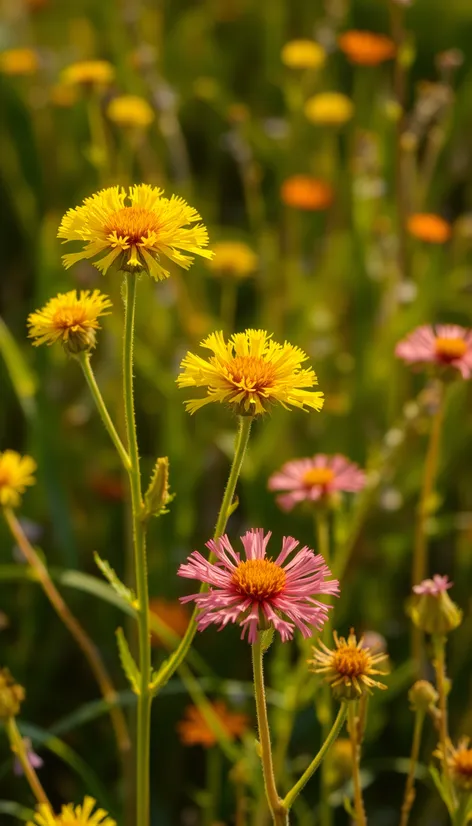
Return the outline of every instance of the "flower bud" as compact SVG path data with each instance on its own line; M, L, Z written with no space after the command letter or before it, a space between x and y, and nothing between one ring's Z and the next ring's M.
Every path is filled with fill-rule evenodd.
M25 697L25 692L22 686L15 683L8 669L0 669L0 720L6 720L19 714L21 704Z
M447 591L452 585L446 576L435 575L432 579L425 580L413 588L414 594L410 608L410 613L413 623L419 628L427 633L437 635L444 635L455 629L462 621L462 611L450 598Z
M80 329L80 328L75 331L70 331L68 336L63 341L63 347L67 354L74 356L82 352L89 352L96 347L96 335L95 330L90 328L86 329Z
M148 488L144 498L144 517L146 518L153 515L158 516L166 511L166 505L171 501L173 497L169 492L169 461L167 457L159 457L156 461Z
M419 680L412 686L408 694L408 696L412 709L417 712L421 711L425 712L429 711L431 707L435 706L439 697L438 693L432 684L425 680Z

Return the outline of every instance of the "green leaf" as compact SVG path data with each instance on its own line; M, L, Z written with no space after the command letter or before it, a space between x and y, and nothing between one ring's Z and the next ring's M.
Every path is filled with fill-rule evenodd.
M0 800L0 814L6 814L23 821L32 820L34 813L33 811L13 801Z
M262 653L265 654L270 647L272 643L274 638L275 630L273 626L261 632L261 643Z
M133 691L138 695L140 692L140 685L141 675L131 653L122 628L118 628L116 632L120 658L124 671L131 685Z
M454 804L447 789L443 783L439 772L434 766L430 766L429 770L437 790L446 806L452 819L455 809Z
M143 518L146 519L152 516L159 516L168 512L166 506L175 497L169 493L169 462L168 457L161 457L156 460L147 491L144 497L144 507Z
M136 598L135 593L123 583L121 581L114 570L106 560L102 560L98 553L94 551L94 558L95 562L102 573L108 581L114 590L120 597L131 605L135 604Z
M37 386L37 380L26 361L21 351L12 335L2 319L0 317L0 351L2 355L14 389L26 416L31 416L35 410L35 403L34 398Z

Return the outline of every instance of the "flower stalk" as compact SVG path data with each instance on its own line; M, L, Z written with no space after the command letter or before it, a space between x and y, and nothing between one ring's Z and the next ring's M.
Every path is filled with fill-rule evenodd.
M360 774L360 743L358 719L356 707L357 703L350 701L348 711L348 729L350 737L352 749L352 775L354 790L354 809L358 826L367 826L367 820L364 806Z
M323 681L321 688L321 696L317 704L318 717L321 725L321 743L325 743L330 736L330 732L333 720L333 701L331 687ZM326 564L330 565L330 544L329 515L326 507L318 506L315 513L316 529L318 544L317 550L325 560ZM321 786L320 807L320 826L332 826L333 820L333 810L328 801L329 762L325 759L321 765L321 771L320 782ZM332 637L332 612L330 612L322 631L322 640L326 645Z
M442 757L442 770L447 788L451 793L451 782L450 771L447 759L447 755L448 751L447 746L449 740L448 731L448 713L447 704L446 671L445 653L446 645L446 637L442 635L433 635L432 640L434 655L433 665L435 670L438 695L439 716L438 720L439 726L439 739Z
M418 761L425 715L425 711L421 708L416 710L415 717L412 744L408 774L405 789L401 812L400 826L407 826L410 814L415 798L415 772Z
M38 803L47 805L52 810L51 805L34 768L29 761L26 747L19 731L14 716L8 718L5 725L7 735L9 740L12 753L18 758L28 783Z

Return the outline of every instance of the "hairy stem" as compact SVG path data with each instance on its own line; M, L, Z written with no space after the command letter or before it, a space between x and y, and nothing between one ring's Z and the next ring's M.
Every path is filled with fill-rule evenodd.
M364 806L360 776L360 746L358 732L358 719L356 711L356 703L350 700L348 712L348 726L352 749L352 775L354 791L354 809L358 826L367 826L367 820Z

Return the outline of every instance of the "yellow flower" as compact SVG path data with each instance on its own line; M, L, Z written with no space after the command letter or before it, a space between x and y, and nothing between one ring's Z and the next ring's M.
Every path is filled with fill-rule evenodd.
M36 462L29 456L22 456L15 451L11 450L7 450L0 454L0 506L7 507L15 507L19 505L21 500L20 495L24 493L27 486L31 486L35 484L35 480L33 474L37 467Z
M304 390L317 384L317 377L312 369L300 369L300 365L308 358L302 350L286 342L282 345L273 342L267 331L248 329L244 332L234 334L226 344L222 332L214 332L200 344L215 354L207 361L189 352L181 364L182 373L177 379L178 387L208 387L208 394L204 399L186 402L186 408L191 414L210 402L226 402L236 406L239 413L251 415L261 414L267 411L272 403L278 402L288 410L291 406L321 410L324 401L323 393Z
M37 54L33 49L27 48L16 48L3 51L0 55L0 71L7 75L14 76L29 76L33 75L38 71L39 65L39 59Z
M164 255L187 270L194 259L179 252L182 250L208 258L212 258L213 252L201 248L208 244L207 228L201 223L195 224L202 216L183 199L174 195L170 199L162 197L163 190L144 184L129 187L129 193L118 186L105 189L84 200L82 205L67 212L63 219L58 232L58 237L70 241L83 241L85 245L81 252L63 256L63 261L66 268L83 259L99 258L93 263L104 275L114 263L115 269L130 272L145 271L157 280L166 278L170 273L160 265L160 255Z
M306 101L304 109L306 117L315 124L342 125L352 118L354 110L354 106L352 102L348 97L341 93L335 92L326 92L315 95Z
M108 118L119 126L126 127L146 128L152 123L155 117L153 109L149 104L146 99L135 95L122 95L113 99L108 106L107 111Z
M64 69L61 74L61 83L68 85L74 85L86 87L99 86L107 86L111 84L115 77L115 70L110 62L103 60L92 60L75 62Z
M290 68L299 69L315 69L320 68L324 65L326 58L326 54L323 48L317 43L308 39L296 39L286 43L282 49L281 56L282 62Z
M55 815L47 804L40 804L35 815L34 820L29 822L26 826L116 826L116 821L107 815L109 814L102 809L93 810L96 802L93 798L86 796L82 805L79 805L75 807L71 804L63 805L60 814Z
M214 258L208 265L213 272L218 275L240 278L245 278L252 274L258 267L259 260L258 256L248 245L243 242L237 241L223 241L213 244Z
M95 331L99 328L98 318L103 315L110 314L105 311L112 306L110 300L98 290L90 291L80 291L80 296L73 290L67 293L59 294L50 300L42 309L32 313L28 316L29 337L36 340L32 343L36 346L45 343L50 345L60 340L65 348L70 354L74 354L92 349L96 343Z
M457 791L469 794L472 792L472 750L469 746L470 741L470 737L461 737L456 749L450 740L446 744L446 753L445 758L453 784ZM442 760L444 756L441 746L435 751L435 756Z
M380 670L375 666L387 660L387 655L383 653L373 655L370 649L363 645L363 638L358 642L352 629L347 640L333 632L336 649L331 651L323 642L319 642L319 648L313 648L314 659L309 662L314 673L324 675L325 682L329 684L336 698L342 700L355 700L375 687L382 689L387 689L384 684L372 679L372 675L385 674L388 669Z

